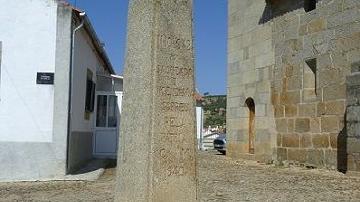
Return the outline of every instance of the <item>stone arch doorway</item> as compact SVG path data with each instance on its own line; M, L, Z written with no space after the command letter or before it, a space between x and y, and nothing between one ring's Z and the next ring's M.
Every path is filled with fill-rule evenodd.
M250 154L254 154L255 152L255 103L253 99L253 98L249 97L251 98L247 98L245 102L248 108L249 112L249 125L248 127L249 151Z

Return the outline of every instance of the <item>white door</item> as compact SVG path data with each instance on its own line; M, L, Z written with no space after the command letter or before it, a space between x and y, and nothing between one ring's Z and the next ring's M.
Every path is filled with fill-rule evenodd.
M117 154L118 144L119 126L120 120L120 105L122 97L118 96L114 94L98 93L96 100L96 117L95 124L94 147L94 156L100 158L116 158Z

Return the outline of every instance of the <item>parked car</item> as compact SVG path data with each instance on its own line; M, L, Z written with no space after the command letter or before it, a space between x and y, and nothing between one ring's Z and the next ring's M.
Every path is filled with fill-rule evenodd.
M218 151L223 154L226 154L226 134L221 134L213 141L214 147L214 149Z

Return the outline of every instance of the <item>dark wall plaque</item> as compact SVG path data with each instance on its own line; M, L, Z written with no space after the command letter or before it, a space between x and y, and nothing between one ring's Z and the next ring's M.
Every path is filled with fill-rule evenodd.
M38 72L37 75L37 84L45 84L50 85L54 84L54 73L48 73L42 72Z

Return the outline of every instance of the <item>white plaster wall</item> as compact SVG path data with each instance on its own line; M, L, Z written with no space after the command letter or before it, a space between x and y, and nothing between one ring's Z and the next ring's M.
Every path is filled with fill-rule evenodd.
M201 107L196 107L196 112L197 128L197 139L200 139L201 137L203 126L203 108Z
M198 149L201 149L202 147L201 143L201 139L203 138L202 130L203 130L204 112L202 107L196 107L196 113L197 129L197 135L198 145Z
M74 75L73 80L72 103L72 126L71 124L72 131L85 132L89 132L93 130L94 124L95 112L91 114L90 120L86 120L84 115L85 113L86 82L87 78L87 68L93 72L93 81L97 82L96 81L96 73L97 69L101 66L100 59L97 55L84 29L82 29L76 33L75 42L75 46L74 65L73 69Z
M80 168L90 160L93 156L93 142L94 128L95 110L92 114L91 112L89 120L85 119L86 86L87 82L87 69L91 70L93 74L92 80L96 82L96 74L98 69L101 69L101 61L97 54L89 37L83 26L75 35L74 58L72 90L71 102L72 106L71 119L71 132L69 141L68 166L68 171L73 172Z
M56 30L57 4L52 0L0 0L0 39L3 43L3 52L1 69L0 98L0 141L5 142L52 142L54 90L54 85L36 85L36 76L37 72L55 72Z

